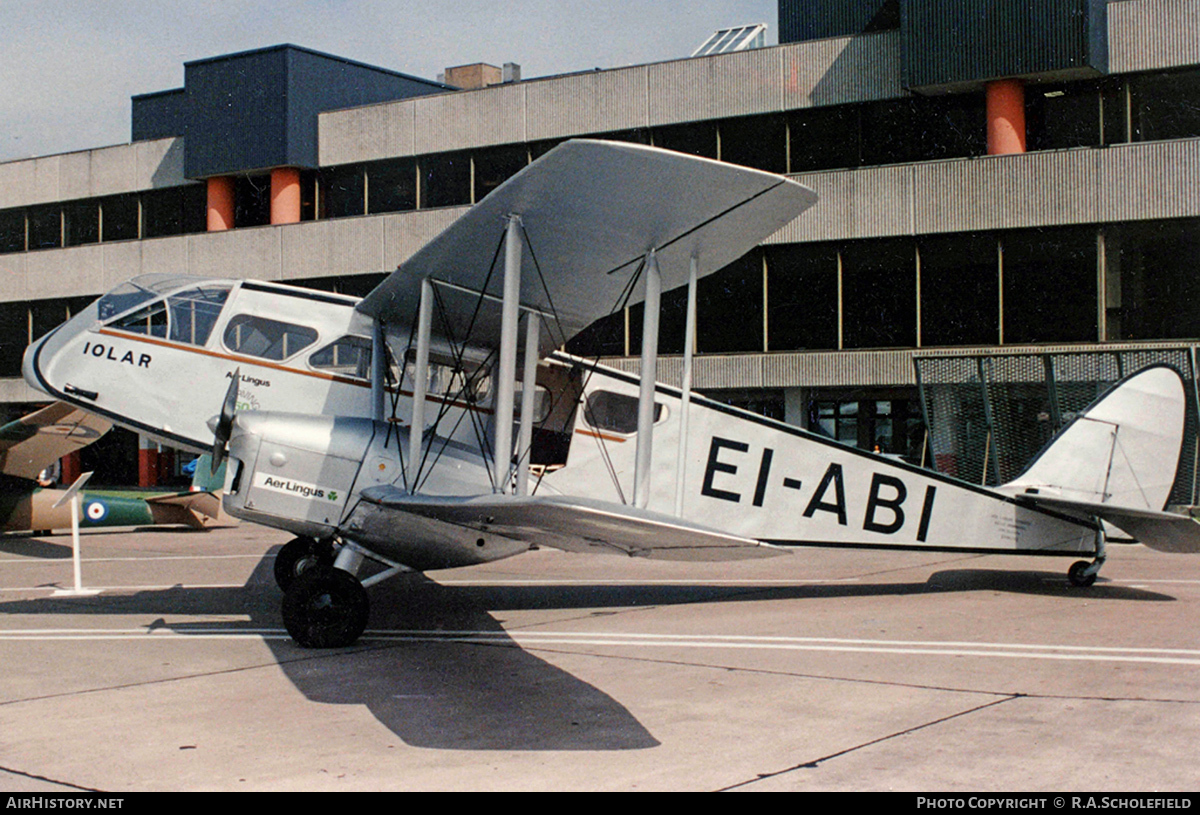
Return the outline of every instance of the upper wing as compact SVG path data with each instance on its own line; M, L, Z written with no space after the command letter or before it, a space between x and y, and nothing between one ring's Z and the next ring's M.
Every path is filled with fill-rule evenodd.
M470 497L414 496L400 489L387 485L363 490L362 499L396 510L532 543L574 552L614 553L660 559L701 561L755 558L778 555L785 551L757 541L728 534L674 517L622 505L576 497L483 495Z
M32 479L56 460L97 440L112 427L110 422L62 402L56 403L0 427L0 474Z
M577 139L559 145L509 179L411 257L360 302L357 309L380 320L408 322L418 305L420 281L427 277L450 285L439 287L439 302L458 331L474 321L473 337L484 344L494 344L499 334L499 307L494 303L476 313L480 291L497 298L501 295L503 258L497 255L508 215L519 215L527 238L522 256L521 304L553 315L541 338L543 354L558 346L585 327L616 309L643 256L653 248L657 253L664 292L687 282L691 257L697 259L699 276L710 274L738 258L816 202L816 193L781 176L642 145ZM628 303L638 303L642 296L638 286Z

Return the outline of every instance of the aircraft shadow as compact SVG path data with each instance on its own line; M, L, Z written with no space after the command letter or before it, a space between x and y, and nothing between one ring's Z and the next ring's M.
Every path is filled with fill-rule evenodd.
M372 612L367 638L352 648L327 651L305 651L289 640L267 640L284 674L311 701L324 704L365 705L380 723L409 745L439 749L556 751L647 749L660 744L625 707L604 692L519 647L507 637L498 614L521 609L582 610L608 614L613 609L659 605L884 596L988 590L1100 600L1171 601L1171 596L1101 581L1089 589L1073 589L1059 572L958 569L937 572L921 583L832 583L785 586L624 584L620 585L444 586L419 573L370 588ZM126 614L180 616L247 614L247 628L279 628L279 593L271 575L273 559L267 557L243 588L174 588L73 599L37 598L0 603L0 614ZM370 631L428 633L474 632L470 640L371 640ZM228 623L168 623L160 616L149 628L168 627L177 632L203 634L230 628Z
M39 559L52 560L71 559L73 550L69 536L65 544L49 541L32 533L9 533L0 535L0 553L22 556Z
M288 639L266 639L284 674L309 701L324 704L363 704L377 720L408 745L438 749L548 751L648 749L660 744L623 705L592 685L522 649L506 636L500 623L468 593L442 587L418 574L370 589L373 608L371 629L455 630L498 635L470 642L428 642L380 641L367 638L352 648L324 651L304 650ZM67 599L48 597L0 602L0 615L54 615L58 616L133 615L158 617L146 629L169 628L178 633L206 634L230 630L229 622L167 623L172 617L247 615L246 629L281 628L279 613L280 592L273 582L273 558L263 559L244 588L173 588Z

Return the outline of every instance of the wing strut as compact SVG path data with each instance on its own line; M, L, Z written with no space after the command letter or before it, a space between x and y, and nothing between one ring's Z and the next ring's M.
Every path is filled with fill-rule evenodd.
M505 238L505 261L501 315L500 343L495 408L495 430L494 489L503 493L509 492L512 452L512 426L514 410L516 366L522 254L521 221L517 214L509 214Z
M634 506L645 509L649 502L653 426L655 418L654 407L661 292L661 278L655 252L652 248L646 255L645 272L645 288L638 416L634 487Z
M387 359L387 351L384 325L382 319L376 318L372 323L371 393L373 420L379 422L386 422L385 407L385 402Z
M532 449L532 427L535 413L536 377L539 355L539 315L533 312L527 312L525 316L526 327L521 412L519 431L518 451L519 461L517 473L516 494L527 495Z
M419 469L422 458L422 445L424 437L426 400L428 381L430 338L432 323L433 295L431 280L427 277L421 280L416 343L411 420L409 442L409 466L411 470L408 480L411 490L415 493L418 485Z
M688 283L688 297L685 327L683 369L681 387L681 406L676 468L676 482L675 513L676 517L683 517L683 504L687 458L686 452L692 381L692 368L694 352L695 338L697 279L698 260L694 255L690 261L690 267Z

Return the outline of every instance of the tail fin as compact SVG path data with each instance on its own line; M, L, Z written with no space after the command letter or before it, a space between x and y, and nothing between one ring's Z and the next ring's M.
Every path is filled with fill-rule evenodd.
M1172 551L1200 551L1200 526L1186 517L1163 512L1174 484L1183 443L1186 417L1186 392L1181 375L1169 366L1155 364L1121 380L1058 433L1021 476L997 489L1046 505L1107 520L1151 547Z
M211 469L211 454L205 453L185 466L185 472L192 474L192 491L220 492L223 488L225 476L225 462L219 466L215 474Z

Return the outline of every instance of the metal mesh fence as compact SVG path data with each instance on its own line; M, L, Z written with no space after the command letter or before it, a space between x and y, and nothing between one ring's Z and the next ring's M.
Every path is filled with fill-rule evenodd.
M994 486L1015 479L1058 431L1120 379L1152 364L1168 364L1183 374L1189 395L1185 439L1170 504L1200 505L1197 489L1197 463L1200 458L1200 436L1197 432L1200 394L1196 387L1193 348L1180 348L1048 353L918 357L914 359L934 469L974 483Z

